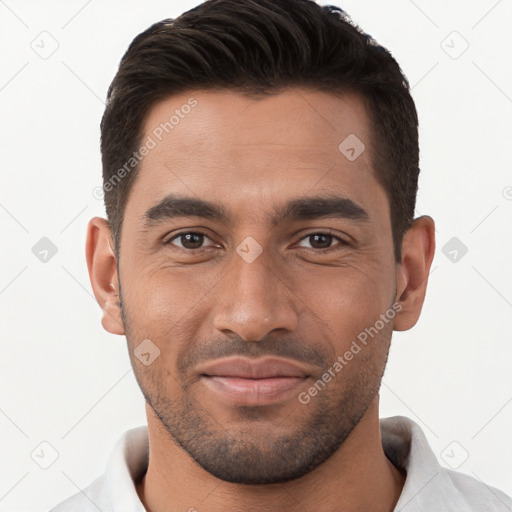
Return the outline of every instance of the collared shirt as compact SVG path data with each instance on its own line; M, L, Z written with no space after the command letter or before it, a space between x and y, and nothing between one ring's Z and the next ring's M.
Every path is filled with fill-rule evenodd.
M512 499L500 491L481 482L470 476L441 467L420 426L408 418L400 416L380 419L381 434L384 452L394 465L406 471L406 480L394 512L512 512ZM49 512L103 512L145 512L136 490L135 483L141 479L147 469L149 457L148 431L146 425L126 431L116 444L110 456L105 473L92 482L87 488L64 501Z

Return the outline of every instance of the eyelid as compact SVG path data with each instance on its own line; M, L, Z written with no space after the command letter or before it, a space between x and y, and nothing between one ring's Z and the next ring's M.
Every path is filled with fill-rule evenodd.
M317 229L310 232L302 236L299 240L300 242L312 235L326 235L330 236L334 239L336 239L339 243L335 245L322 249L318 249L305 247L299 247L302 249L309 249L313 251L321 253L322 252L326 252L330 250L333 250L341 246L345 246L349 245L349 242L338 235L330 229Z
M177 238L183 235L188 234L197 234L202 235L206 238L213 242L210 236L205 232L199 229L188 229L173 234L169 239L163 242L164 245L174 245L172 242ZM214 241L214 245L207 246L194 249L189 249L176 245L179 250L183 250L189 252L199 251L207 249L212 247L216 244Z

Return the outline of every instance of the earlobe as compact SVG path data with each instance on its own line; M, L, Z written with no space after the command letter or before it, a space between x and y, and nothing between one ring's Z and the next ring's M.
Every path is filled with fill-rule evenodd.
M95 217L88 222L86 246L86 258L90 280L96 300L102 309L103 314L101 322L104 329L113 334L125 335L119 304L119 289L116 262L110 228L105 218Z
M402 308L395 318L394 329L398 331L408 330L416 324L420 315L425 298L429 274L435 251L435 225L433 219L427 216L422 216L415 220L409 230L405 233L402 245L402 259L397 269L396 302L400 304Z

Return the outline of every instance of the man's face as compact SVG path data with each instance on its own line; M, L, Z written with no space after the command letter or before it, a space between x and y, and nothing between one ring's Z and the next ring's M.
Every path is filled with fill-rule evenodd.
M372 171L369 121L361 99L355 95L339 96L303 90L292 90L256 99L225 91L208 91L177 95L155 105L145 121L143 141L149 135L156 144L144 158L127 202L121 236L119 268L124 327L135 374L146 399L174 441L209 472L221 479L243 483L284 482L309 472L336 451L375 400L385 366L393 321L376 323L395 303L396 271L387 195ZM339 369L336 365L361 333L373 326L367 344ZM207 202L223 215L196 210L197 203L178 201L184 199ZM161 127L178 109L180 114L167 135ZM153 208L171 194L175 197L167 206ZM317 383L330 368L331 378L321 386Z

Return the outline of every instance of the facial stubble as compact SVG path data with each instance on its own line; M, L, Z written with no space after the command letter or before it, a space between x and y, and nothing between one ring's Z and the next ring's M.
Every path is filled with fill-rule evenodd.
M215 417L215 411L207 410L194 395L194 388L199 382L179 378L159 363L145 367L132 355L138 338L132 328L131 316L123 303L119 282L119 302L135 376L146 401L153 410L174 443L180 447L200 466L215 477L227 482L256 485L282 483L302 477L324 462L336 452L358 424L379 391L388 356L393 324L387 324L375 339L358 354L354 360L306 405L295 399L275 408L274 429L268 430L269 406L238 407L232 416L237 420L225 425ZM171 391L169 383L174 383L180 390L180 394ZM333 364L327 359L322 367L327 368Z

